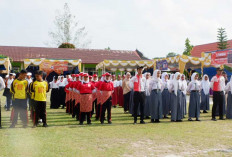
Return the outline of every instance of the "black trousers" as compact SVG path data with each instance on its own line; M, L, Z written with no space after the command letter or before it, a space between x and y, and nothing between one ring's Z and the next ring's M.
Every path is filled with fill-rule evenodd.
M18 116L20 116L21 121L22 119L23 125L27 125L28 121L27 106L27 99L16 99L12 101L13 109L13 114L12 125L16 125L17 124Z
M96 119L100 118L100 114L101 106L100 104L96 104L95 106L96 116L95 114Z
M107 109L107 120L110 121L111 121L111 111L112 101L112 97L111 97L108 99L107 100L104 104L101 105L100 121L103 122L104 122L105 117L105 113Z
M133 98L134 102L134 119L135 123L137 121L137 117L138 113L137 114L139 104L140 106L140 120L143 121L144 117L144 107L146 96L145 97L145 92L139 92L135 91L134 94Z
M79 103L75 105L74 106L74 117L76 114L76 120L80 120L81 116L80 111L80 103Z
M124 111L128 111L129 109L130 96L131 92L129 92L123 95L124 99Z
M59 87L59 94L60 102L59 106L62 105L63 105L63 108L66 104L65 103L66 95L65 91L65 87Z
M80 115L81 115L80 118L80 123L83 123L85 119L86 114L87 116L87 122L90 123L91 121L91 112L81 112Z
M92 111L91 113L93 116L94 112L94 108L95 110L95 114L96 112L97 100L98 99L95 99L92 104Z
M35 101L35 116L34 125L37 125L38 123L39 118L41 118L43 123L46 124L46 101Z
M217 105L219 108L219 117L222 118L223 118L223 101L224 93L223 91L219 92L218 91L214 91L213 94L213 103L212 114L212 118L215 118L216 114Z
M6 97L6 104L7 102L6 107L9 111L10 107L10 106L12 102L12 94L10 93L10 89L6 88L5 87Z

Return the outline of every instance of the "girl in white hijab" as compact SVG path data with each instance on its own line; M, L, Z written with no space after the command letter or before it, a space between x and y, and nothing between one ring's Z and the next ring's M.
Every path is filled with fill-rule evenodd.
M228 94L227 99L227 103L226 118L228 119L232 119L232 76L230 79L230 82L228 82L225 88L225 90Z
M200 87L201 89L200 84L200 82L198 80L198 73L194 72L196 73L193 73L191 77L191 81L188 86L187 89L188 92L190 92L189 109L189 119L187 120L192 121L193 121L192 118L196 118L196 121L201 121L199 120L200 114Z
M162 107L162 92L161 94L162 80L160 79L161 73L161 71L159 70L155 70L153 73L152 79L151 79L149 84L149 88L151 92L150 98L151 98L150 112L151 116L151 122L154 123L158 123L160 122L159 119L162 119L163 112Z
M209 98L210 84L208 75L204 75L201 82L201 104L200 109L203 110L203 113L207 113L207 111L205 111L210 109Z
M151 74L149 72L145 72L147 73L144 73L144 77L146 78L145 89L145 94L146 96L144 108L144 116L147 118L145 119L149 119L150 113L150 109L151 101L150 97L149 84L151 80Z
M187 114L187 110L186 107L187 109L186 100L187 86L187 82L185 78L185 76L183 73L181 76L181 80L183 88L182 93L182 105L183 109L182 107L183 115L186 115Z
M162 75L162 100L163 114L164 118L168 118L167 116L170 112L171 107L169 106L171 105L170 98L170 93L168 89L168 88L170 84L169 78L169 74L166 72L165 71Z
M180 80L181 75L180 74L179 72L176 72L174 76L174 80L173 78L172 82L169 87L169 91L171 92L171 121L174 122L182 122L183 116L184 118L182 110L181 95L181 90L183 89L182 84Z

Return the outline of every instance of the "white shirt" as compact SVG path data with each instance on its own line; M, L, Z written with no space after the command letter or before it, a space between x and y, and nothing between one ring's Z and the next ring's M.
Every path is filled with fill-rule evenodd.
M6 88L10 89L11 87L11 85L14 80L13 77L12 79L8 79L7 82L7 87Z
M156 89L157 89L161 90L162 84L162 80L160 79L151 79L149 85L150 91Z
M211 79L210 86L212 90L215 90L216 88L216 91L224 91L225 87L225 78L222 76L220 76L218 80L217 76L215 76ZM219 86L217 87L213 87L215 86L214 83L214 82L218 82L219 80Z
M167 81L163 81L162 84L162 88L161 86L162 90L164 89L168 89L170 83L168 79Z
M198 81L193 81L195 82L191 81L188 86L187 89L188 92L191 92L193 90L194 91L195 90L200 91L201 87L200 82Z
M57 81L57 82L52 81L51 83L50 81L50 88L59 88L59 83L61 82Z
M145 88L145 94L146 96L150 96L150 91L149 88L150 90L149 86L151 79L146 79Z
M60 79L59 83L59 87L65 87L68 83L67 79L65 78L61 81Z
M132 88L130 89L134 89L134 82L136 82L140 81L140 92L144 92L146 87L145 88L146 82L146 78L142 76L140 79L139 81L137 77L137 76L138 75L134 76L130 79L130 84L128 85Z
M117 80L113 80L115 81L112 81L114 86L115 89L118 85L118 84Z
M117 86L123 87L122 86L122 80L118 80L120 81L117 81Z
M5 87L5 83L2 77L0 75L0 90L4 89Z
M28 82L28 87L32 81L31 77L30 79L26 79Z

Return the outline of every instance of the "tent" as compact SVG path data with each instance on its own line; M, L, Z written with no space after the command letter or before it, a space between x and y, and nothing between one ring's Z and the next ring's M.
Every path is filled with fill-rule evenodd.
M126 71L131 72L136 70L137 66L144 66L146 68L153 68L154 66L154 61L152 60L105 60L96 65L96 70L101 70L102 73L106 73L104 72L109 71L115 72L117 71L124 72Z
M1 69L2 73L7 74L9 74L12 67L11 64L10 60L7 56L6 58L0 58L0 71Z

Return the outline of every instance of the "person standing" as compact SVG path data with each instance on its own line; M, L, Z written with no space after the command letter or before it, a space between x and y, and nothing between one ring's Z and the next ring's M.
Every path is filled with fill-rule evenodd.
M115 109L117 107L118 101L118 83L116 79L116 76L114 75L112 75L112 82L114 86L114 92L112 94L112 105Z
M28 82L28 89L30 85L33 81L31 77L32 77L32 73L30 72L28 72L26 78L26 79ZM31 102L31 97L29 93L29 91L27 95L27 100L29 108L29 110L31 110L32 100Z
M47 81L43 80L43 71L38 71L35 73L36 81L33 82L32 87L32 92L34 92L35 108L35 117L33 127L37 127L39 118L41 118L43 123L43 127L47 127L46 114L46 93L49 91L49 87Z
M170 82L169 90L171 93L171 121L174 122L182 122L183 117L184 117L182 112L182 108L181 93L182 95L181 91L183 87L182 88L182 84L180 80L180 76L181 76L179 72L176 72L173 79L171 83Z
M21 71L17 79L16 79L12 82L10 90L12 94L13 99L12 104L14 112L13 113L12 123L10 127L10 128L14 128L17 123L18 118L18 114L19 114L21 121L22 119L24 129L26 127L27 127L28 122L27 105L27 98L28 84L27 80L25 80L27 73L27 71L25 70L21 70Z
M58 76L54 76L53 80L54 81L50 82L50 88L52 89L51 92L50 100L51 104L50 107L52 109L58 109L60 105L60 102L58 98L59 96L59 83Z
M150 113L151 99L150 95L151 93L149 89L149 84L151 80L151 74L148 72L147 71L144 75L146 79L145 90L146 99L145 100L144 111L144 115L146 119L149 119L150 114L151 115Z
M61 75L60 77L59 84L59 92L60 104L58 105L62 105L63 110L65 106L66 93L65 92L65 87L68 83L67 79L63 77L65 76Z
M6 103L7 101L6 106L6 110L9 111L10 111L10 109L12 102L12 93L10 91L11 85L14 80L13 75L13 73L11 73L10 72L9 77L6 81L5 89L3 95L6 96Z
M210 84L209 80L208 75L204 75L202 80L201 83L201 90L202 88L201 93L201 110L203 110L203 113L209 113L206 111L210 109L209 98Z
M193 73L191 77L191 81L188 86L187 89L188 92L190 92L189 109L189 119L187 120L192 121L193 121L192 118L196 118L196 121L201 121L199 120L200 114L200 87L201 89L200 82L198 80L198 73L194 72L196 73Z
M117 101L119 105L119 106L123 107L123 102L124 102L123 98L123 94L122 81L122 76L120 75L118 75L117 86L118 90L118 94L117 97L118 101Z
M92 114L93 116L94 113L94 109L95 111L95 115L97 112L97 93L95 93L97 92L93 93L93 102L92 107L93 105ZM92 76L93 78L91 82L94 86L95 87L98 82L98 78L97 74L95 74Z
M223 101L224 97L225 83L225 79L222 75L222 71L224 71L220 68L216 68L217 72L216 76L214 76L211 80L211 87L213 90L213 101L212 116L212 120L215 121L216 121L216 109L218 105L219 107L219 119L221 120L225 120L223 114Z
M149 84L149 86L151 93L150 97L151 97L150 113L151 115L151 123L159 123L162 118L163 114L162 101L162 94L161 90L162 84L162 80L160 79L161 73L161 71L159 70L154 70L152 78Z
M232 119L232 76L230 79L230 82L228 82L225 88L226 93L228 94L227 97L227 102L226 117L228 119Z
M168 89L170 83L169 78L169 77L168 73L164 72L162 75L162 98L163 114L164 118L168 118L168 114L170 113L170 104L171 106L170 97L170 93Z
M124 108L124 113L128 112L129 110L130 97L131 89L129 85L130 81L131 74L128 72L127 71L126 76L122 83L123 92L124 102L124 106L123 104Z
M5 83L2 77L0 75L0 91L4 89L5 87ZM0 130L2 128L1 119L1 100L0 103Z
M104 124L105 115L106 109L107 111L107 116L108 124L112 124L111 115L112 98L112 93L114 90L114 86L112 82L110 76L111 78L111 74L107 73L105 73L104 81L101 83L99 88L101 95L101 105L100 120L101 124Z
M137 72L136 76L132 77L132 79L130 81L130 86L134 91L133 97L134 105L133 115L134 117L134 124L138 123L137 122L138 108L140 104L140 124L145 124L144 119L144 106L146 97L145 92L145 88L146 78L142 76L143 68L144 67L140 66L138 67L137 68Z

